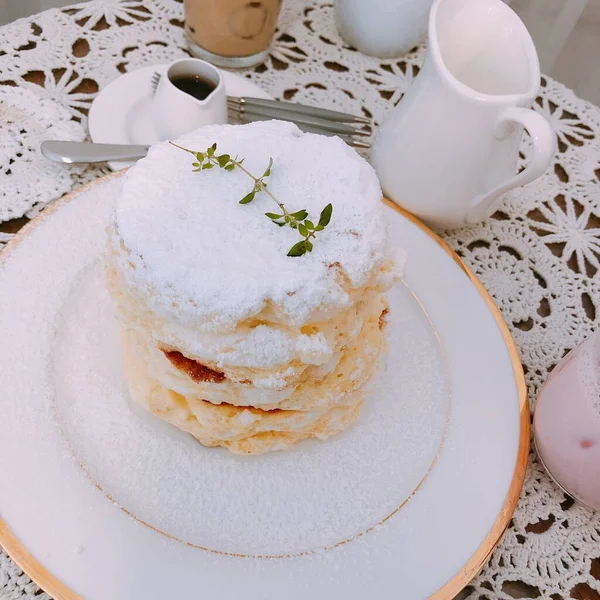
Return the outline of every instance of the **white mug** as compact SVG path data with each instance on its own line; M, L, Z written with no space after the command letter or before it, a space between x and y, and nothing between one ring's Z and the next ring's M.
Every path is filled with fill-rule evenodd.
M152 113L161 139L168 139L177 137L187 132L206 125L213 124L227 123L227 101L225 87L221 73L211 64L202 60L194 58L178 60L170 64L161 77L152 104ZM185 76L192 78L199 78L205 82L209 91L205 98L199 99L177 87L173 82Z
M433 0L334 0L334 11L337 28L341 36L346 42L365 54L382 58L396 57L406 53L418 44L425 36L429 10Z
M430 13L428 51L424 66L412 86L381 127L374 140L372 162L379 176L384 192L389 198L437 228L458 227L487 218L494 210L501 195L507 191L535 180L549 167L556 150L556 140L551 126L546 119L529 108L538 94L540 79L539 62L532 39L519 17L501 0L435 0ZM523 127L529 132L533 144L531 160L522 173L516 174L516 165Z

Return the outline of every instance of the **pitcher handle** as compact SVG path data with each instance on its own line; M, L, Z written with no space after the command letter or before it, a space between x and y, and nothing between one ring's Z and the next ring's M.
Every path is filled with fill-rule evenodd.
M494 134L497 139L502 139L512 133L511 122L522 124L532 138L533 155L529 164L523 171L507 182L484 194L480 195L473 199L467 218L467 223L474 223L482 220L487 217L492 206L500 195L516 187L525 185L533 181L543 174L550 165L556 150L556 137L552 128L547 119L532 110L518 107L510 107L501 114L495 126Z

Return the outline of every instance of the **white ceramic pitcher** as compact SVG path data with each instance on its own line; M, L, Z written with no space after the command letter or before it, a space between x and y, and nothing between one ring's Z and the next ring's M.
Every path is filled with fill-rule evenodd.
M402 101L390 114L377 134L373 145L372 162L379 176L385 194L391 199L437 228L457 227L484 219L492 213L499 198L504 192L537 179L549 167L556 148L556 139L549 122L529 108L537 95L540 79L538 58L532 39L519 17L501 0L435 0L430 13L428 52L423 68ZM527 168L516 176L516 165L523 126L533 140L532 156Z

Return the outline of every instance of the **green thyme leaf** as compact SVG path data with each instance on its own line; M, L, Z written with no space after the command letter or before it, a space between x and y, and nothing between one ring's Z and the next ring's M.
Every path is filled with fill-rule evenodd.
M262 178L269 176L271 173L271 168L273 164L273 159L271 156L269 159L269 163L267 168L262 176Z
M331 219L333 208L331 203L330 202L323 210L320 215L319 222L319 226L320 224L323 228L328 225Z
M231 171L235 169L235 163L232 163L228 165L223 168L227 171Z
M255 197L257 191L253 190L239 201L239 204L247 204L253 201Z
M311 252L313 248L313 244L308 240L306 240L306 248L308 252Z
M304 224L309 230L313 231L315 228L314 224L309 220L305 220L304 223Z
M225 154L218 157L217 158L218 163L221 168L225 167L229 162L231 157L227 154Z
M284 215L277 214L275 213L270 213L268 212L264 214L266 215L266 216L273 220L282 218Z
M326 228L325 227L321 225L317 225L315 228L316 233L317 232L322 231Z
M299 224L298 227L299 234L305 237L308 236L309 232L306 226L302 224Z
M298 257L303 255L306 251L306 242L307 241L303 240L294 245L289 251L287 255L287 256L292 257Z
M308 212L304 209L301 210L295 213L291 214L291 216L298 220L303 220L308 216Z
M215 143L207 150L207 154L209 157L213 157L215 152L217 148L217 144Z

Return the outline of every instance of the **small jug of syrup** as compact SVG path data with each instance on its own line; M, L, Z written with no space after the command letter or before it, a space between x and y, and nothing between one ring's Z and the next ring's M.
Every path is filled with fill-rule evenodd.
M212 65L200 59L191 58L176 61L170 64L161 77L152 104L152 111L161 139L171 139L202 126L227 122L227 104L225 87L221 73Z
M171 77L170 80L173 85L185 93L190 95L199 100L205 100L216 88L213 82L197 74L184 74Z

